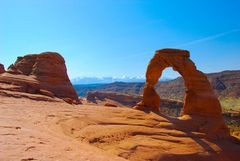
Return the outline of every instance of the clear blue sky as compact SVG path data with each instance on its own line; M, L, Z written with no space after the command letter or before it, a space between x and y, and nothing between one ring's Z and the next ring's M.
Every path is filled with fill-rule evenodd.
M38 53L46 51L56 51L62 54L65 58L68 69L69 76L72 78L80 76L140 76L144 75L147 64L153 55L155 50L163 48L175 47L191 51L191 57L199 69L205 72L215 72L225 70L240 69L240 0L203 0L199 1L191 0L0 0L0 62L7 66L14 62L17 56L33 53ZM173 77L177 74L168 69L164 76L167 77Z

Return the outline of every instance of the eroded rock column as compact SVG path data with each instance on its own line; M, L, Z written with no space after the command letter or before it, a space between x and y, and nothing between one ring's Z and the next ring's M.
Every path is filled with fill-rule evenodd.
M155 54L148 65L146 75L146 83L144 89L143 95L143 99L140 103L139 102L135 108L141 110L150 110L155 112L159 112L160 102L160 98L156 91L155 90L155 86L157 85L158 81L162 74L162 72L167 66L167 64L160 58L158 54Z

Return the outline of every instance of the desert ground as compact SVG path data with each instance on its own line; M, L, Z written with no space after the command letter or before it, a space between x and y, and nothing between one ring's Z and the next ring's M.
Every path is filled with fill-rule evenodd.
M158 115L152 112L148 113L128 108L120 107L108 107L100 105L71 105L57 98L52 98L47 101L41 101L33 100L33 98L41 100L45 96L30 94L25 94L20 98L9 97L13 94L17 96L18 92L5 91L5 94L1 93L0 100L0 161L9 161L18 160L22 161L33 160L46 161L54 160L99 161L132 160L136 161L147 160L162 160L166 161L183 160L192 160L196 161L211 160L225 160L227 161L238 160L237 157L240 152L240 145L234 142L215 140L207 140L202 133L196 134L178 130L176 120L167 117L163 115Z
M79 109L82 109L82 107L70 105L58 99L56 102L36 101L25 98L13 98L0 96L0 146L0 161L15 161L19 160L23 161L32 160L39 160L44 161L57 160L61 161L66 160L100 160L98 161L125 160L110 153L107 153L100 149L80 141L65 134L60 122L66 119L73 118L80 113ZM85 111L80 115L78 117L84 116Z

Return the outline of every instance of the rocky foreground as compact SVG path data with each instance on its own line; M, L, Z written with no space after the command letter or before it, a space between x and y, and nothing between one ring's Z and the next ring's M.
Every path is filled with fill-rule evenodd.
M30 160L40 160L44 161L53 160L73 160L110 161L125 160L143 161L147 160L182 161L209 161L237 161L240 151L240 146L236 140L212 140L205 138L205 134L184 129L182 126L184 123L178 120L167 117L163 115L158 115L152 112L148 113L128 108L122 108L87 105L71 105L59 99L55 98L50 101L38 101L27 98L14 98L1 95L0 100L0 161L6 161L19 160L23 161ZM28 94L29 97L38 98L38 95Z
M37 101L26 98L13 98L1 96L0 97L0 161L25 161L36 160L40 161L71 160L80 160L84 161L91 160L105 161L109 160L124 160L109 153L106 153L102 150L94 147L70 137L64 133L64 128L61 127L60 123L66 119L73 118L78 113L80 108L78 106L70 105L61 100L57 99L50 101ZM37 98L37 95L32 97Z

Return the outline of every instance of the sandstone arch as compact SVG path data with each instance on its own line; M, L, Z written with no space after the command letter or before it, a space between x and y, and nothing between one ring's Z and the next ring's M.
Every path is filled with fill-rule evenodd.
M190 54L187 50L169 49L157 50L154 56L151 60L147 68L146 77L146 84L144 89L143 100L135 107L138 109L146 109L157 112L159 111L160 102L160 98L156 92L154 88L158 81L164 69L168 67L172 67L173 69L181 74L184 80L186 89L184 108L183 114L193 115L208 116L221 116L221 106L205 74L198 70L195 65L190 59Z

